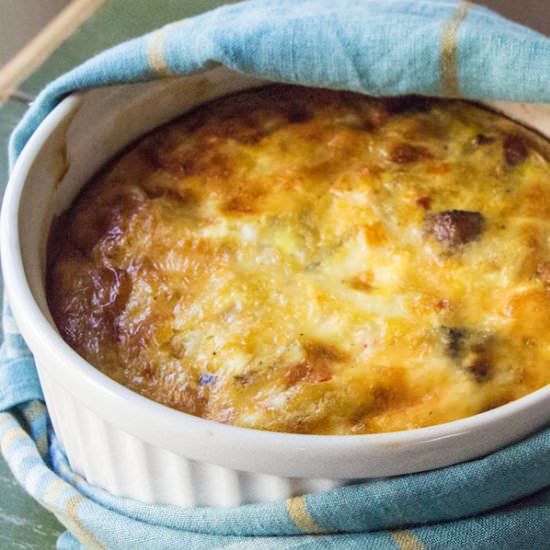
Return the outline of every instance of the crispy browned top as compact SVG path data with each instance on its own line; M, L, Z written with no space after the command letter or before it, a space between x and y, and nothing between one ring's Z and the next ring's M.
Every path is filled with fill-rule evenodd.
M347 93L287 86L272 86L214 101L153 132L126 151L88 185L53 230L49 253L48 298L52 314L64 339L97 368L133 390L176 409L226 423L268 430L328 434L367 433L409 429L467 417L524 395L550 382L550 257L549 253L550 177L547 143L509 120L468 103L420 98L378 99Z

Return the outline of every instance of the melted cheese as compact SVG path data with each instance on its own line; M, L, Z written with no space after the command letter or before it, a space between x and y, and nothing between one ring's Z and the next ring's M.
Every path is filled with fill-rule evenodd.
M89 185L53 229L49 255L48 300L63 338L98 369L143 395L174 408L217 421L266 430L326 434L370 433L411 429L466 417L518 398L550 382L550 255L549 251L550 173L547 142L503 117L465 102L415 99L385 100L345 93L286 86L273 86L215 101L159 129L132 146ZM454 210L479 213L483 218L482 232L452 245L426 228L429 217Z

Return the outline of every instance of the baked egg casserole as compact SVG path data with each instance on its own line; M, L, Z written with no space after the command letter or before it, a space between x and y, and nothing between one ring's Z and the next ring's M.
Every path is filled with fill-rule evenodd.
M215 421L254 429L307 434L365 434L415 429L471 416L517 399L550 383L550 146L543 138L501 115L469 102L418 97L378 98L350 93L274 84L215 100L156 130L132 145L91 181L52 227L48 246L47 297L51 313L63 339L96 368L133 391L172 408Z

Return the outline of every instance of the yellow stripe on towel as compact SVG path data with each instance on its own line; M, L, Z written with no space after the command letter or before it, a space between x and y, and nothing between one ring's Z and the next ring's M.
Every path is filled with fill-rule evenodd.
M42 456L46 455L48 452L48 437L44 435L36 439L35 443L38 451Z
M27 433L19 427L13 427L6 432L2 439L0 443L1 448L3 453L7 455L7 449L11 443L18 439L28 437Z
M411 533L407 531L397 531L391 534L394 541L399 547L402 550L425 550L425 546L416 536Z
M66 519L68 523L67 527L76 538L83 544L85 548L96 550L105 550L105 548L83 524L78 515L78 510L80 506L85 500L84 496L78 495L69 500L66 506L66 515L64 519Z
M42 499L41 499L48 509L58 512L56 501L59 495L65 490L69 488L68 484L64 481L60 479L56 479L49 484L44 492Z
M44 405L39 401L32 401L25 407L24 412L26 419L28 423L34 422L44 416L46 411Z
M147 61L149 66L156 76L165 77L174 76L174 74L167 64L165 58L165 39L169 32L177 25L181 23L181 21L177 21L166 25L151 34L147 46Z
M5 423L11 420L13 420L13 416L11 414L4 412L5 413L0 413L0 426L1 426Z
M457 48L457 34L461 24L465 19L471 6L470 2L461 2L454 10L451 17L445 24L442 31L440 49L440 76L443 95L447 97L456 97L460 96L460 91L458 75Z
M73 535L87 548L98 550L106 550L103 546L95 537L84 525L78 515L80 505L85 502L85 498L81 495L77 495L70 498L67 502L64 510L60 510L57 501L60 494L67 489L73 488L63 480L59 479L55 479L47 487L41 500L46 507L55 514L58 518Z
M302 532L310 534L319 534L325 532L315 521L308 512L304 496L287 499L287 510L290 517L295 524Z

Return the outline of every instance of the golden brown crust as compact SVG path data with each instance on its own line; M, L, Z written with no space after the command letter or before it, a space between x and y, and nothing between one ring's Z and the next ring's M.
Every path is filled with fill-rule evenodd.
M50 309L64 339L96 367L137 392L171 407L221 422L268 430L324 434L371 433L416 428L469 416L517 398L550 382L550 255L549 251L550 171L547 142L508 120L468 103L413 97L376 99L349 93L278 85L235 95L209 103L148 135L129 149L85 189L52 231L47 284Z

